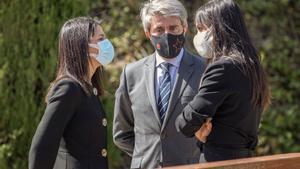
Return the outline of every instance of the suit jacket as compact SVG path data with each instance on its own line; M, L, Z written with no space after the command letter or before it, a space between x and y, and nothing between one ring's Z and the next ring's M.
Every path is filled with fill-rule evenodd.
M57 82L50 97L44 114L33 138L29 155L29 169L95 169L105 169L108 167L107 160L107 154L106 149L107 145L106 136L107 138L106 116L101 103L98 97L94 95L88 96L77 82L71 79L62 79Z
M160 116L157 107L155 96L155 53L134 63L128 64L124 69L121 76L120 85L116 93L113 129L113 136L115 144L122 150L132 156L131 168L147 168L151 169L161 166L166 166L193 163L199 162L199 150L196 146L196 138L185 138L183 135L176 131L175 124L175 120L186 104L193 99L198 90L201 76L205 68L203 59L192 55L185 51L176 77L176 81L171 94L164 122L161 125Z
M251 85L248 77L242 73L242 65L231 60L227 59L221 59L207 66L207 69L203 75L203 79L200 90L193 100L185 108L183 112L176 121L177 128L187 136L193 136L203 123L207 117L212 117L212 130L210 134L207 138L207 141L204 145L204 155L207 161L225 160L244 157L248 157L251 155L250 150L255 148L257 142L258 128L260 121L262 109L261 108L255 109L251 104Z

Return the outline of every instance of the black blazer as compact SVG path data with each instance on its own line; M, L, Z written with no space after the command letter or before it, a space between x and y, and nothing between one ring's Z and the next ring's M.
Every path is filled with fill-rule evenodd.
M69 79L62 79L56 84L50 97L44 114L40 122L33 138L29 154L29 169L100 169L104 169L108 168L107 155L107 140L107 126L106 116L98 97L94 95L88 96L79 84L73 80Z
M241 65L230 60L222 59L209 65L204 73L201 86L198 93L195 97L184 109L182 114L177 117L176 124L177 130L190 137L194 136L194 134L201 126L207 117L212 117L212 130L210 134L207 138L207 141L204 145L204 154L207 161L211 161L232 159L236 158L247 157L251 155L247 150L254 149L257 143L258 128L261 117L261 110L254 110L251 104L251 88L249 79L241 72L242 67Z

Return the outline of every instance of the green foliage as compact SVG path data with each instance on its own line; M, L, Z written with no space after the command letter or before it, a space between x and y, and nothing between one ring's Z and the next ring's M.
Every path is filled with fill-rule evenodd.
M256 151L260 154L269 154L300 151L300 144L299 146L300 136L299 134L300 130L299 122L300 116L300 108L299 104L300 100L300 72L299 68L300 64L300 40L300 1L277 0L276 2L272 1L262 1L258 0L248 1L244 1L240 0L240 4L244 10L248 25L251 29L252 37L254 37L254 41L258 44L259 50L263 59L263 63L268 72L270 79L269 79L272 90L272 104L268 112L264 114L260 132L260 145Z
M59 29L67 19L78 16L97 16L103 19L103 28L107 35L114 43L118 56L114 63L106 68L104 72L107 92L102 99L109 119L109 156L111 168L119 168L124 162L123 154L113 145L111 133L114 101L114 93L119 83L119 75L124 64L141 58L153 52L150 42L144 35L139 16L140 5L145 1L135 0L103 0L99 1L63 0L48 1L36 0L27 1L23 0L1 0L0 5L0 114L0 169L18 169L27 168L27 157L32 137L45 108L44 98L49 84L54 78L57 60L57 41ZM258 155L300 151L300 124L300 109L299 105L300 99L300 72L299 68L300 62L300 40L300 1L292 0L265 1L257 0L237 0L244 14L248 28L255 44L261 54L263 63L269 75L273 98L271 107L264 115L260 131L260 143L257 149ZM192 50L191 40L194 31L193 18L194 12L204 1L191 0L183 1L190 16L189 20L191 32L188 33L188 40L187 47Z
M43 113L45 107L44 98L50 82L54 78L57 60L57 42L59 30L62 25L67 19L78 16L86 16L100 8L103 4L98 4L94 1L65 0L49 1L34 0L30 1L7 1L1 1L0 18L1 22L0 33L1 52L0 63L0 105L1 109L0 132L0 168L4 169L8 168L13 169L27 168L27 157L32 137ZM118 156L116 155L111 158L117 165L118 159L113 158ZM92 10L93 5L99 8Z

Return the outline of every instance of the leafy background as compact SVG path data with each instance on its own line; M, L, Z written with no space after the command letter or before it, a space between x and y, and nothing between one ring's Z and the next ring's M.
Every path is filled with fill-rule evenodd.
M26 169L28 164L27 158L32 137L45 108L44 98L49 84L54 78L57 59L58 33L63 23L68 19L79 16L91 16L103 19L103 27L107 35L112 41L116 49L117 57L112 65L105 67L106 94L102 99L109 118L109 158L111 168L128 168L129 158L118 150L112 143L111 128L113 112L114 94L119 82L120 71L125 64L139 59L153 52L153 48L144 34L139 16L140 6L146 1L136 0L55 0L51 1L33 0L1 0L0 5L0 142L0 169ZM270 84L272 89L272 104L268 112L264 113L260 131L260 141L256 151L258 155L274 154L300 151L300 68L300 0L295 0L236 0L244 13L246 23L255 44L262 58L263 64L269 75ZM184 0L183 2L190 16L189 20L190 30L188 34L186 46L190 51L194 51L191 40L195 32L193 21L195 10L205 1L201 0Z

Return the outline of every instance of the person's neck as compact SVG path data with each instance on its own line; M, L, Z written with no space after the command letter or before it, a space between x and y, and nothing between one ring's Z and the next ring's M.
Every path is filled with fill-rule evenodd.
M159 54L157 51L155 51L157 56L162 60L166 62L169 62L177 59L181 54L183 50L183 47L180 52L179 51L178 55L172 58L167 58L160 55Z
M156 54L156 59L160 62L170 62L174 60L174 58L175 60L177 56L173 58L166 58L162 56L157 53Z
M92 78L94 74L96 71L97 70L92 67L90 67L89 72L89 76L88 74L89 78L90 79L88 79L90 84L92 85Z
M169 62L175 59L176 59L177 56L173 58L167 58L160 56L162 60L167 61L165 62Z

